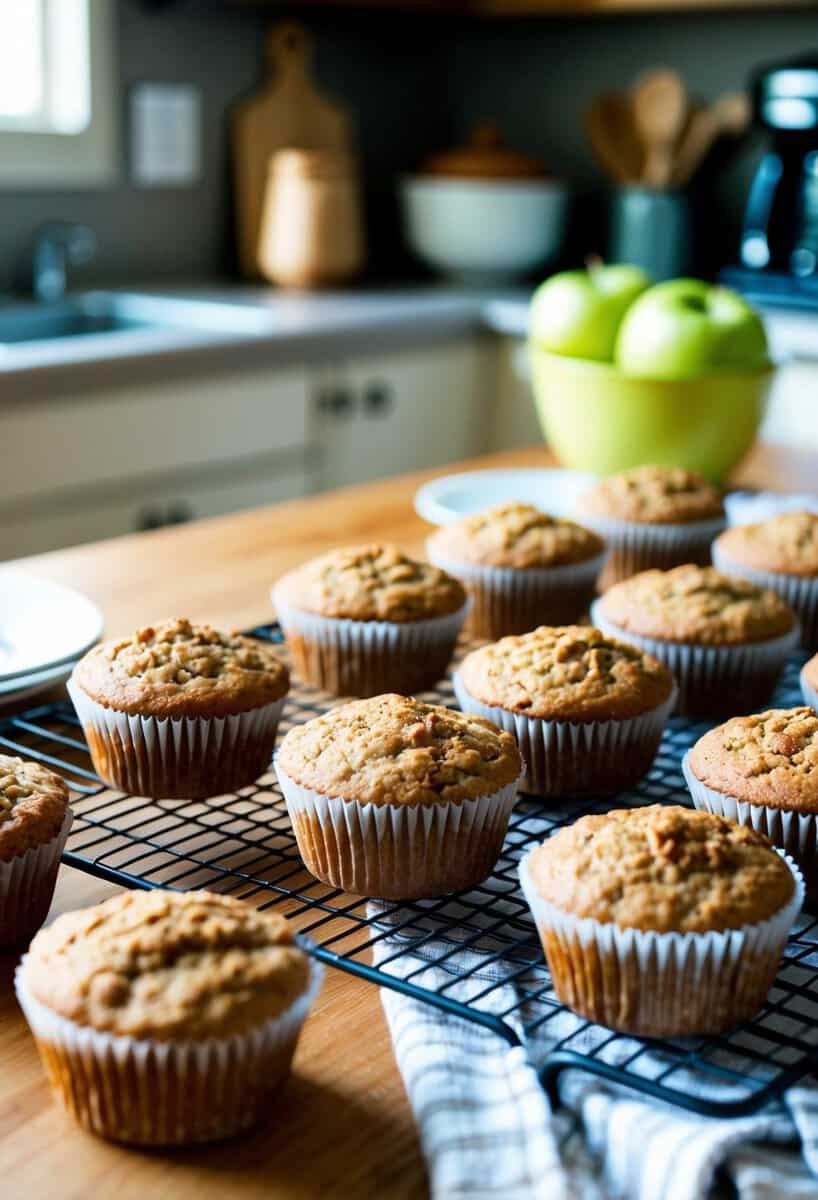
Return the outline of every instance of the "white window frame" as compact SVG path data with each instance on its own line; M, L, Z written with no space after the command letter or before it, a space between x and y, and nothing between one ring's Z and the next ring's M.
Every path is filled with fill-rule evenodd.
M70 133L5 129L0 130L0 190L31 189L93 188L109 185L117 180L119 173L119 99L115 84L114 59L114 25L113 0L89 0L91 103L90 121L82 130Z

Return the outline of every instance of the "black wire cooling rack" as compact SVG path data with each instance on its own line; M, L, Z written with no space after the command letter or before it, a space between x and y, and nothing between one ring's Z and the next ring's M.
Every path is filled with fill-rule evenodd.
M776 1100L793 1082L818 1069L818 919L802 915L788 945L779 975L765 1005L754 1019L722 1037L645 1040L622 1036L573 1015L556 999L532 921L518 886L517 864L526 849L582 814L624 806L688 799L679 764L684 752L708 725L672 718L651 771L634 792L603 800L568 800L555 807L533 797L520 797L513 811L504 850L492 877L472 891L432 901L374 904L320 884L303 868L283 801L272 773L234 794L201 801L145 800L111 790L95 776L77 719L67 702L40 706L0 721L0 748L38 760L62 773L71 785L75 819L63 862L126 887L206 888L235 895L262 907L276 905L310 941L316 958L364 979L401 992L489 1028L513 1045L524 1040L554 1101L558 1076L567 1069L579 1069L707 1116L741 1116ZM281 732L327 709L333 699L297 684L289 695ZM799 703L798 660L792 659L774 699L782 707ZM452 684L447 680L425 698L454 706ZM254 629L253 635L278 643L282 637L274 625Z

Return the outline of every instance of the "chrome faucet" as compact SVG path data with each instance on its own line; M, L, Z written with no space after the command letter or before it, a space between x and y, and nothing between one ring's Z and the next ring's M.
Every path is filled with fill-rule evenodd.
M52 303L62 298L66 291L68 264L81 265L92 259L96 249L96 238L92 230L85 225L58 221L44 223L35 231L32 261L33 292L37 300L46 303Z

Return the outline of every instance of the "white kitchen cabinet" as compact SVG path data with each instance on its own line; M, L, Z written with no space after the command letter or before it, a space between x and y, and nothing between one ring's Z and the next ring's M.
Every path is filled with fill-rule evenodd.
M74 393L64 393L26 404L10 402L0 409L0 560L184 520L221 513L305 494L316 486L309 462L308 431L309 376L306 370L257 369Z
M345 361L315 373L311 410L312 440L317 450L317 469L320 488L328 489L458 460L488 449L487 416L490 396L494 343L477 337L454 343Z
M309 464L299 458L295 459L261 471L256 462L246 465L238 462L231 471L210 479L168 479L160 483L129 489L123 494L101 488L78 503L47 506L39 503L34 511L19 508L16 513L5 510L0 518L0 560L7 559L185 521L218 515L306 495L315 488Z
M488 448L492 450L508 450L534 445L542 441L542 434L534 407L526 341L520 338L502 337L496 340L492 397L490 411Z

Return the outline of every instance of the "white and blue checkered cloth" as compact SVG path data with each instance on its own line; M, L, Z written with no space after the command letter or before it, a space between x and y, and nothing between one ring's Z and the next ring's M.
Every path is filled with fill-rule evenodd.
M526 999L508 975L508 963L477 958L468 948L451 955L451 945L426 941L419 953L407 953L399 933L375 944L375 963L393 975L412 976L412 982L466 1001L481 992L480 1007L510 1022L524 1044L512 1047L497 1033L405 995L383 988L382 995L397 1060L418 1124L434 1200L705 1200L711 1196L736 1196L742 1200L818 1200L818 1085L808 1081L787 1091L781 1102L756 1115L739 1119L703 1118L579 1071L566 1072L560 1079L561 1108L553 1111L536 1072L548 1050L547 1042L525 1038ZM582 1024L566 1011L547 1024L550 1044ZM638 1045L633 1039L619 1038L611 1041L609 1063L624 1062ZM386 925L410 916L372 903L369 914ZM685 1090L696 1090L696 1078L685 1079ZM782 1016L782 1033L794 1032ZM707 1097L714 1098L712 1078L707 1084ZM726 1083L725 1099L734 1097Z

